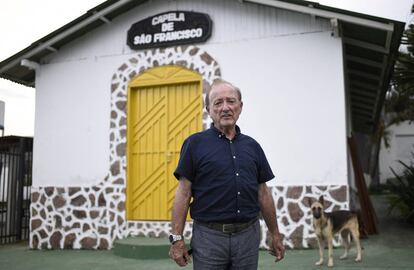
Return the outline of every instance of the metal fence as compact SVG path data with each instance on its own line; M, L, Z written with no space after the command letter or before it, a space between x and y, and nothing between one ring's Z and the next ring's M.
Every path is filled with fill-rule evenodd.
M30 190L32 183L32 157L33 139L25 137L8 136L6 137L0 137L0 244L13 243L21 240L25 240L29 238L30 202Z

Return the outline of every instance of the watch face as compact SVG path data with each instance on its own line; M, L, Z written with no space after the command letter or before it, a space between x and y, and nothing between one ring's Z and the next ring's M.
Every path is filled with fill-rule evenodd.
M180 235L169 235L169 240L171 244L175 243L177 241L182 240L182 236Z

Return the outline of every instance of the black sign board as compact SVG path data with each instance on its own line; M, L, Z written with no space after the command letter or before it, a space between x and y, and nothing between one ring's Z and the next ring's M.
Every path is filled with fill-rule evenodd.
M152 16L133 24L128 31L127 38L127 43L130 48L136 50L157 47L162 47L192 43L197 43L205 41L211 36L212 26L212 22L209 15L195 12L179 11L170 11Z

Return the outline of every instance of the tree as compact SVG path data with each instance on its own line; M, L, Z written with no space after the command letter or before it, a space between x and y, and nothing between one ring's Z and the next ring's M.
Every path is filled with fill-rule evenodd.
M402 38L401 43L404 49L400 51L394 67L394 71L391 83L391 93L394 93L385 102L385 112L391 115L386 124L387 126L407 120L412 121L414 120L414 24L410 23L404 32ZM411 11L414 14L414 4Z
M370 174L372 177L371 188L379 187L378 165L381 141L383 140L385 147L389 148L389 136L390 134L387 128L394 124L397 124L404 121L414 121L414 24L410 23L404 32L401 41L402 46L399 52L394 66L394 70L390 85L390 90L387 94L384 104L384 108L381 119L379 121L376 132L372 135L373 146L372 161L370 168ZM414 14L414 4L411 9L411 13Z

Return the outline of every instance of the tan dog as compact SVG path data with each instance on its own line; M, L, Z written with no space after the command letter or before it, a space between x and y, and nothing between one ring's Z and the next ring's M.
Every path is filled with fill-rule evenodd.
M350 244L349 235L351 234L356 244L357 250L357 256L355 260L357 262L361 262L361 250L359 229L359 225L357 215L355 212L343 210L334 211L330 213L324 212L324 199L321 195L319 199L320 200L313 202L309 197L308 202L311 208L313 219L313 225L318 242L320 259L315 265L322 265L324 260L323 257L323 253L325 241L328 243L328 267L334 267L333 258L333 238L335 233L340 233L345 248L345 252L339 259L347 259Z

